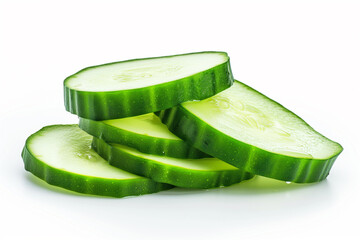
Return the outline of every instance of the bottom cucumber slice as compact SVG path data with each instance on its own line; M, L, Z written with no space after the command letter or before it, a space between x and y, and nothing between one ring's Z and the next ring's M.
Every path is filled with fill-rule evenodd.
M92 145L93 149L98 152L99 155L108 160L110 164L121 169L143 176L148 177L158 182L167 183L175 186L189 188L211 188L223 186L227 186L252 178L252 174L246 172L218 159L214 158L187 159L153 155L143 153L133 148L114 143L107 143L100 139L94 137Z
M151 180L119 169L110 165L91 148L91 143L92 137L83 131L76 125L55 125L45 127L30 136L27 140L22 152L22 156L26 170L50 184L81 193L117 197L123 197L133 195L139 195L152 193L172 188L170 184L158 183Z

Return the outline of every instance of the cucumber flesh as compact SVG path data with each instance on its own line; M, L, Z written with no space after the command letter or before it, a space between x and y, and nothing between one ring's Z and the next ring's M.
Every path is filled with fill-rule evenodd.
M339 145L312 130L304 121L281 106L270 101L264 96L256 93L242 84L237 83L231 88L222 94L219 94L209 99L192 103L183 103L183 107L194 114L201 119L205 119L209 125L230 136L235 139L274 153L279 153L290 156L295 157L325 159L339 152Z
M155 192L171 188L170 185L157 183L149 179L121 170L110 165L91 148L92 137L79 129L77 125L52 125L44 128L29 137L23 150L22 155L26 169L50 184L65 188L77 192L98 195L121 197L132 195L138 195Z
M142 115L133 117L110 120L96 121L88 119L80 118L79 127L95 137L103 139L105 142L118 143L134 148L144 153L168 156L178 158L197 158L208 157L208 155L198 150L182 140L168 130L167 126L162 123L158 117L153 113L152 113Z
M64 82L65 107L69 111L81 117L96 120L100 120L113 119L134 116L157 111L171 107L188 100L205 99L231 86L233 81L228 54L221 52L201 52L180 55L143 59L138 59L112 63L96 66L86 68L68 77Z
M229 185L241 182L243 180L250 179L253 175L232 166L218 159L214 158L188 159L173 158L165 156L160 156L142 153L135 149L119 144L107 143L99 138L93 138L93 148L104 158L108 160L110 164L130 172L153 179L154 181L166 183L176 186L190 188L210 188Z
M100 67L93 67L77 73L75 78L70 78L67 84L68 87L79 91L88 91L93 92L126 90L146 87L158 84L169 82L187 77L209 69L220 64L225 63L228 59L226 55L217 53L205 52L205 53L163 57L146 59L140 59L103 65Z
M173 109L162 111L159 115L163 122L177 135L190 142L197 148L215 157L255 174L287 181L302 182L313 182L325 179L329 172L336 158L341 153L342 148L339 144L328 139L314 130L309 125L296 115L279 104L246 85L236 81L232 87L212 97L201 101L186 102Z
M128 131L143 135L147 135L152 136L158 138L162 138L172 140L182 140L167 129L167 128L155 114L151 113L150 114L146 114L138 116L126 118L112 120L108 120L102 121L103 123L117 128L121 128Z

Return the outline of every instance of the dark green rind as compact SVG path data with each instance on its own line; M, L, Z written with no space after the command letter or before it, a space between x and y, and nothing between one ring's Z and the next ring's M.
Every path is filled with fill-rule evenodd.
M21 155L23 159L25 169L46 182L52 185L80 193L95 195L115 197L119 198L127 196L136 196L146 194L154 193L165 190L175 187L171 185L155 182L148 178L128 179L124 180L118 179L109 179L87 176L69 172L49 166L34 156L28 146L32 138L36 134L41 133L42 130L58 126L58 125L45 127L32 135L27 139Z
M109 143L116 143L128 146L136 149L144 153L152 154L156 155L173 157L178 158L201 158L208 157L210 156L191 146L191 145L180 139L176 140L172 139L159 138L147 135L140 134L109 125L104 122L100 121L96 121L88 119L80 118L79 125L80 128L88 133L93 136L101 139Z
M113 119L140 115L170 108L180 103L191 100L201 100L212 96L228 88L232 85L234 80L232 75L229 58L228 61L212 68L184 78L173 81L142 88L118 91L98 92L79 91L68 88L66 82L81 72L89 69L111 64L115 64L120 62L112 63L96 66L86 68L65 79L64 84L64 92L65 106L66 110L83 118L99 120ZM140 59L135 59L127 61L135 61ZM227 55L226 53L221 53Z
M204 171L184 168L176 166L163 164L158 162L133 155L118 148L117 147L107 143L100 139L94 138L92 145L93 148L99 155L108 160L111 165L135 174L148 177L156 181L171 184L175 186L187 188L199 188L204 189L222 186L227 186L252 178L252 174L239 170Z
M254 174L276 179L281 180L299 183L308 183L322 181L328 176L330 170L341 151L327 159L312 159L291 157L266 151L235 139L219 131L200 119L185 108L181 105L156 113L165 125L167 125L170 131L186 141L190 142L195 147L208 154L224 161L234 166Z

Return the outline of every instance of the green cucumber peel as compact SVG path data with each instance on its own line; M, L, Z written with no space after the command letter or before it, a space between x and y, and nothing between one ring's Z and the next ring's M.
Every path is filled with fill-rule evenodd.
M95 137L92 144L93 149L98 152L99 155L108 160L111 165L138 175L149 177L155 181L160 182L167 183L175 186L189 188L211 188L223 186L227 186L252 178L253 175L243 171L215 158L189 159L183 159L160 156L142 153L132 148L117 144L108 143Z
M210 98L200 101L187 102L175 107L156 113L174 134L189 142L195 147L206 153L254 174L285 181L304 183L317 182L326 178L336 159L343 149L341 145L328 139L313 129L304 121L296 115L281 105L241 82L236 81L232 87Z
M154 113L151 113L133 117L100 121L96 121L89 119L80 118L79 125L80 128L93 136L104 140L105 142L116 143L131 147L148 154L160 155L178 158L199 158L208 157L210 156L193 147L172 133L167 128Z
M86 194L116 197L121 197L153 193L174 187L167 184L158 183L146 178L132 174L114 167L110 165L93 150L90 148L92 137L79 129L77 125L54 125L45 127L33 134L27 139L24 147L22 153L25 169L49 184L73 191Z
M83 118L98 120L114 119L145 114L169 108L186 101L191 100L199 100L207 98L228 88L233 84L233 78L228 55L223 52L201 52L178 55L143 59L137 59L94 66L86 68L66 78L64 82L64 92L65 106L66 110Z

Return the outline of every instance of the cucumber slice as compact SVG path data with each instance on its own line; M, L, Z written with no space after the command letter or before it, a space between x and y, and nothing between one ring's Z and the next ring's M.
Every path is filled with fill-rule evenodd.
M197 158L208 157L210 156L198 150L182 140L168 130L167 126L161 122L159 118L153 113L151 113L133 117L110 120L96 121L88 119L80 118L79 127L88 133L107 142L116 143L131 147L148 154L161 155L178 158Z
M222 186L227 186L236 183L238 183L243 180L250 179L253 175L230 165L216 158L188 159L182 159L153 155L142 153L132 148L119 144L107 143L99 138L94 138L92 143L93 149L99 153L99 155L108 160L111 165L139 175L148 177L158 182L168 183L178 187L193 188L212 188Z
M172 188L174 186L155 182L149 179L126 172L110 165L93 150L91 148L91 143L92 137L79 129L77 125L54 125L45 127L40 130L29 137L22 152L22 157L24 161L25 169L50 184L81 193L117 197L122 197L132 195L139 195L157 192L163 190Z
M113 119L134 116L153 112L172 107L182 102L198 99L205 99L231 86L233 82L233 78L230 67L229 58L227 54L223 52L201 52L179 55L142 59L138 59L112 63L96 66L86 68L65 79L64 84L64 93L66 110L81 117L96 120L100 120Z
M197 148L228 163L257 175L288 181L302 183L321 181L326 178L335 160L342 150L341 146L318 133L300 118L279 104L263 95L245 84L236 81L232 87L208 99L183 103L176 107L157 113L173 133L191 143Z

